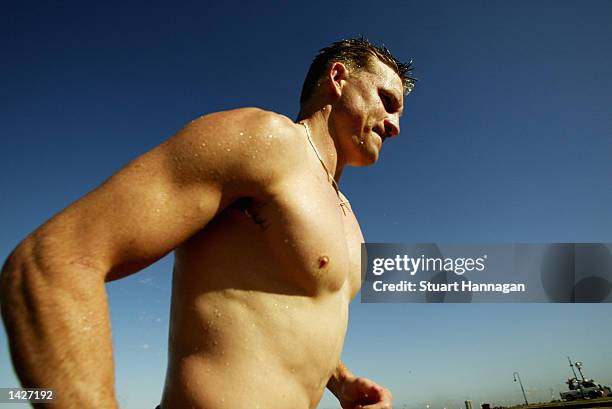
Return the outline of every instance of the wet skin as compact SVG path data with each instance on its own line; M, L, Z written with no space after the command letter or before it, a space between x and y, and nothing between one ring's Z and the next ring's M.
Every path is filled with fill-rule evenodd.
M249 196L231 204L216 216L207 226L177 249L173 283L169 364L162 407L235 408L311 408L316 406L332 373L338 364L347 324L349 302L358 289L361 234L354 213L341 211L338 197L307 140L304 128L276 114L253 110L242 110L217 114L190 125L189 133L201 133L198 129L213 121L233 136L220 142L227 151L234 152L244 146L261 166L278 166L267 182L252 190ZM200 156L206 157L206 147L201 147ZM274 154L279 150L285 151L283 155ZM262 123L271 120L273 125Z
M173 278L168 364L162 409L315 408L326 386L338 397L343 408L353 407L367 395L373 409L390 408L391 393L366 378L355 378L339 360L347 327L349 303L359 289L361 233L354 213L341 208L339 202L346 199L334 188L308 140L305 127L279 114L252 108L210 114L197 119L167 141L128 164L106 182L52 218L26 238L9 257L2 271L2 313L11 344L11 352L16 371L23 384L56 389L59 408L103 407L116 409L108 304L104 283L133 274L174 250L176 254ZM329 172L338 180L345 165L366 165L377 161L383 140L399 133L399 117L403 108L401 80L390 68L378 61L366 72L353 75L341 64L333 64L308 114L302 117Z
M333 67L329 75L338 97L335 107L327 106L304 120L323 159L322 165L307 138L306 130L284 117L268 112L242 110L219 114L208 118L209 124L193 124L196 130L188 133L204 135L224 135L220 143L226 152L243 152L250 164L248 185L251 193L232 203L199 233L178 248L174 276L169 369L162 407L182 407L190 404L204 408L251 407L272 408L315 408L328 382L337 372L348 319L348 306L360 286L360 245L363 239L355 214L340 207L339 202L346 199L330 183L327 171L338 179L345 165L368 165L378 159L383 140L399 133L399 119L403 110L402 86L398 76L387 66L379 62L351 79L339 66L335 78ZM381 399L376 408L390 407L390 399ZM338 130L334 135L327 134L322 128ZM353 406L341 400L345 408Z

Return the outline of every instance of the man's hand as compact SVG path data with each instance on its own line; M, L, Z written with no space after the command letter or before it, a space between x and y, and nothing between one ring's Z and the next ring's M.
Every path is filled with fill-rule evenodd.
M344 380L340 386L339 392L337 396L343 409L392 409L392 395L390 391L371 380L363 377L349 377Z

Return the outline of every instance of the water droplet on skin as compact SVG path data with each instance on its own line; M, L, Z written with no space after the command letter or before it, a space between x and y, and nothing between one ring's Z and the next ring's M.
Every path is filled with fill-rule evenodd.
M214 346L218 345L218 341L216 340L214 340L213 343L213 345L216 345Z
M239 135L242 136L245 134L242 132L240 132Z
M226 148L226 151L229 152L232 150L230 148Z
M284 240L285 243L288 243L289 241L286 237Z
M285 305L285 309L289 309L289 306L287 305Z
M201 145L202 147L206 147L207 146L206 143L202 143Z

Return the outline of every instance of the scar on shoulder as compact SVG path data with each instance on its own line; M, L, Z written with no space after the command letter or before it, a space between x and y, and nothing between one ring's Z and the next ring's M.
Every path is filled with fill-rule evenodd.
M324 255L324 256L319 257L318 261L319 263L319 268L323 268L325 266L329 263L329 257L328 257Z

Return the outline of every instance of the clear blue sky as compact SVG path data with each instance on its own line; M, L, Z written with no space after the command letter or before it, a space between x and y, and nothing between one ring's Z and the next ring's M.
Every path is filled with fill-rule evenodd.
M340 186L351 200L369 242L612 242L612 1L588 1L555 1L385 2L350 1L243 4L232 2L165 3L153 2L13 2L4 4L0 17L0 182L3 193L0 203L0 257L5 258L20 239L73 200L92 189L127 162L161 142L193 118L208 112L243 106L258 106L295 117L302 80L315 51L333 41L362 34L389 47L401 59L413 59L419 83L407 100L400 137L388 141L376 166L346 171ZM612 385L612 305L497 304L491 305L359 304L354 303L343 359L356 373L368 376L393 389L397 408L459 408L465 398L497 404L521 402L520 388L512 381L512 371L519 371L532 400L543 400L562 389L562 381L570 375L565 355L584 361L587 374ZM171 262L170 256L137 275L109 285L118 388L122 409L152 408L161 397L166 361ZM5 334L0 335L0 387L17 385L9 360ZM326 395L319 408L338 408L331 396Z

